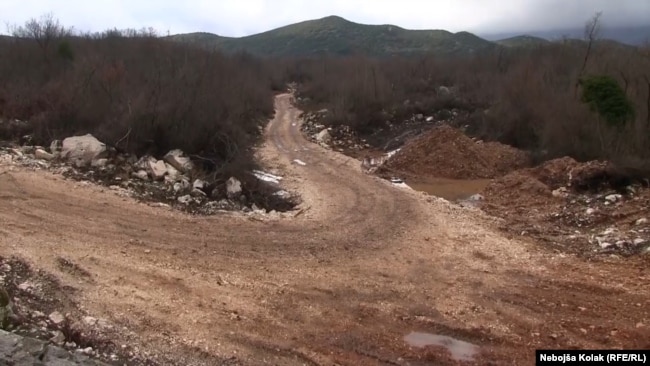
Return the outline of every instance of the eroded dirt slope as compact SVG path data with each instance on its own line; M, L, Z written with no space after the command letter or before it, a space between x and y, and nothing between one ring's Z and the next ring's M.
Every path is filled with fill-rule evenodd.
M63 284L75 289L76 302L87 313L118 325L134 344L156 356L159 364L326 365L452 365L457 363L444 347L410 347L403 338L412 331L445 335L477 345L480 351L471 363L479 365L533 364L534 348L611 347L650 348L650 307L648 263L639 258L590 262L542 250L519 239L504 237L494 221L480 212L463 208L411 191L398 189L378 178L363 174L357 161L304 141L299 130L298 111L290 106L288 94L276 99L277 114L267 129L267 143L258 153L270 170L284 172L286 188L298 190L303 196L302 214L294 218L261 222L237 215L198 217L138 203L97 186L79 184L48 173L0 166L0 257L17 256L58 277ZM63 256L90 275L91 281L61 270L55 259Z

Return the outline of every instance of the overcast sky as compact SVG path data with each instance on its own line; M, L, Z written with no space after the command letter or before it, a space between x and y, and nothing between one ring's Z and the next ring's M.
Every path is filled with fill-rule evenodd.
M226 36L242 36L257 33L300 21L319 18L330 15L338 15L352 21L368 24L392 24L411 29L444 29L454 32L465 30L478 33L491 33L517 31L530 31L582 27L585 21L597 11L603 11L603 26L650 24L650 0L323 0L97 0L0 0L0 23L5 24L20 24L32 17L51 12L66 25L85 31L99 31L111 28L117 29L152 27L162 33L181 33L199 31L210 32Z

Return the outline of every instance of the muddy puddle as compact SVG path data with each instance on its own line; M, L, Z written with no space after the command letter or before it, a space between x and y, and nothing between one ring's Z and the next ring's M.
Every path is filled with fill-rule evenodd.
M443 198L450 201L455 201L464 200L475 194L481 192L491 181L490 179L468 180L463 180L440 178L432 178L421 181L406 181L406 184L415 190L425 192L431 195Z
M437 346L446 348L450 353L453 359L459 361L473 361L475 355L479 352L479 347L473 344L450 337L442 335L418 332L412 332L403 338L410 346L415 347Z

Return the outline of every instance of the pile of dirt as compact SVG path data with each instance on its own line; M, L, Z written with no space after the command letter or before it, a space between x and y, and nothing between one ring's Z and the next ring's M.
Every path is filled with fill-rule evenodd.
M575 168L579 167L580 165L577 161L570 157L565 157L548 161L539 166L529 169L528 173L547 186L551 189L556 189L564 186L568 186L571 179L571 174Z
M473 140L457 129L443 125L432 129L421 136L408 142L401 150L387 161L386 168L395 172L403 173L407 176L412 175L423 177L435 177L455 179L483 179L501 176L511 171L530 166L531 160L527 153L506 145L495 142L485 142Z
M537 167L516 171L494 180L483 190L482 209L492 215L504 219L502 229L516 235L530 236L540 242L547 244L555 250L583 255L610 254L632 255L650 252L650 231L647 208L650 204L650 189L607 162L593 161L582 163L565 157L549 161Z
M523 205L527 206L533 203L545 203L553 198L552 190L545 184L525 171L516 171L496 179L487 186L482 193L489 203L502 206L515 207Z
M572 178L575 171L583 171L588 167L594 166L593 162L581 164L569 156L548 161L536 167L518 170L493 180L482 192L488 204L513 208L520 207L528 207L539 204L550 205L557 203L559 199L572 184Z

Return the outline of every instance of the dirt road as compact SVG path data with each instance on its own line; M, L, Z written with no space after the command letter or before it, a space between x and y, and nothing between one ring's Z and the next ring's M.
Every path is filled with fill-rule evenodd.
M534 364L534 348L650 348L650 294L648 261L641 258L587 262L557 253L551 253L496 231L494 221L479 212L456 207L361 173L358 162L305 141L300 135L296 110L290 106L288 94L277 96L277 115L267 128L267 141L258 154L267 167L284 175L283 186L301 192L304 215L260 223L242 216L196 217L123 199L105 188L75 183L49 173L15 169L0 175L0 256L15 255L52 274L77 291L69 293L85 312L119 325L140 348L173 360L173 364L380 365L451 365L463 358L476 365ZM61 270L56 258L63 257L90 273L90 281ZM453 337L442 339L448 346L415 347L417 342L442 342L440 337L410 335L411 345L403 339L413 331Z

